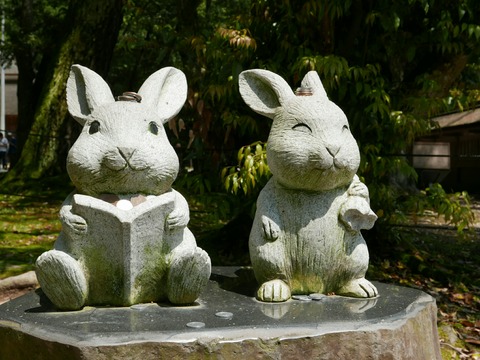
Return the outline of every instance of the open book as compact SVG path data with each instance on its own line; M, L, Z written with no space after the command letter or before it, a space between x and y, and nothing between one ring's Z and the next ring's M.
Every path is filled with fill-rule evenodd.
M72 204L72 212L82 217L86 220L88 228L87 233L79 240L72 244L75 253L89 275L89 301L96 304L127 305L134 303L159 300L163 295L164 279L168 265L168 260L166 256L170 250L164 239L165 220L174 207L175 193L171 191L159 196L150 196L143 202L127 210L123 210L108 202L86 195L74 194Z

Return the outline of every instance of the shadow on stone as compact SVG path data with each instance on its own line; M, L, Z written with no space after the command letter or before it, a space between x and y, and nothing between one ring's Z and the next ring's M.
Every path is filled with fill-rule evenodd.
M256 289L257 283L252 269L248 267L240 268L234 272L235 277L225 275L217 272L211 274L210 280L218 283L219 287L224 290L247 296L254 296ZM222 267L217 268L222 270Z

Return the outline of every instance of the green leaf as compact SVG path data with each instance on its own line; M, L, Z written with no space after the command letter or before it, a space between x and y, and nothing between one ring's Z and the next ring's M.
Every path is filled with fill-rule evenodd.
M476 26L475 27L474 32L476 40L479 40L480 38L480 26L478 25Z
M400 18L397 14L393 14L394 18L394 27L395 31L396 29L397 31L401 24L401 20Z

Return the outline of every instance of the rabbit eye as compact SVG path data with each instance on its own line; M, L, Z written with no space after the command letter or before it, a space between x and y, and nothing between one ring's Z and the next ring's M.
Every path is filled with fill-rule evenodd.
M345 130L349 131L349 129L348 125L344 125L342 129L344 132Z
M94 134L98 132L100 128L100 123L97 121L93 121L90 125L89 130L89 134Z
M312 130L307 124L303 123L298 123L292 127L293 130L297 130L299 131L311 133L312 131Z
M154 122L150 122L149 125L149 130L152 134L157 135L159 130L158 125Z

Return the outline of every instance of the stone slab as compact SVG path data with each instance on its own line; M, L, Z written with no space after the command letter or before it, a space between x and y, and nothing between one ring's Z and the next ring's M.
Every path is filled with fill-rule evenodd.
M62 312L56 310L39 289L0 306L0 359L113 359L136 358L144 360L153 359L235 359L239 358L258 359L352 359L441 359L436 322L436 304L432 297L418 290L380 283L374 283L381 295L374 299L355 299L336 296L323 297L319 300L305 297L278 304L261 303L254 299L255 283L251 269L234 267L214 267L208 286L195 305L186 307L176 307L166 304L141 304L124 308L108 307L85 307L82 311Z

